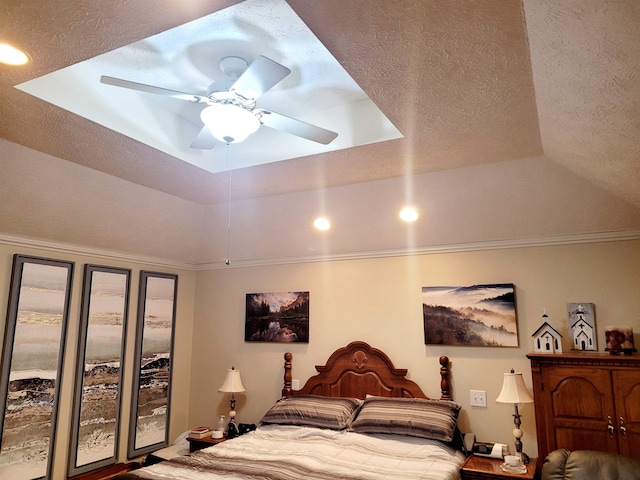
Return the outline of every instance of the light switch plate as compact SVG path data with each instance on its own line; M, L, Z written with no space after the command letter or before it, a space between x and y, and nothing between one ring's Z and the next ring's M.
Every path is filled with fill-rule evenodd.
M470 405L477 407L487 407L486 398L486 391L476 390L470 390Z
M299 390L300 388L300 384L298 379L292 379L292 390Z

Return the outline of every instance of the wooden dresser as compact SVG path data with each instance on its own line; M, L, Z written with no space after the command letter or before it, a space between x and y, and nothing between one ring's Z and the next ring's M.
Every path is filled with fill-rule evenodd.
M605 354L576 352L560 354L527 354L531 362L539 458L543 460L548 453L558 448L570 450L584 449L613 452L640 459L640 371L640 355L624 356Z

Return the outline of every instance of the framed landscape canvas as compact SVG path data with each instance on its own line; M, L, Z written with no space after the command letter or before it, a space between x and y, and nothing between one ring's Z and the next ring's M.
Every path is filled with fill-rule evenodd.
M246 295L245 341L254 342L266 342L289 343L294 342L309 343L309 292L282 292L280 293L251 293Z
M0 397L3 404L0 410L0 479L23 480L49 478L51 469L58 412L58 404L69 307L69 303L74 264L70 262L15 255L9 295L9 304L2 356L2 378L0 384Z
M489 284L487 285L455 286L422 287L422 301L425 344L469 346L518 347L518 336L515 297L515 289L513 284Z
M81 311L79 346L76 369L76 384L69 465L69 476L74 476L87 471L115 463L117 454L120 422L122 374L129 298L130 270L90 265L85 265L83 293Z
M170 411L172 361L176 310L177 287L178 275L141 271L137 315L133 396L130 421L128 455L131 458L152 452L168 445Z

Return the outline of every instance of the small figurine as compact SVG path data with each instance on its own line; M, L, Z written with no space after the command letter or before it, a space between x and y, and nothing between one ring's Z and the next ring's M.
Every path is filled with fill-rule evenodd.
M562 353L562 345L561 341L562 335L547 322L548 316L546 312L546 308L543 308L543 313L542 318L544 321L542 325L536 330L532 336L534 340L534 352L545 353Z

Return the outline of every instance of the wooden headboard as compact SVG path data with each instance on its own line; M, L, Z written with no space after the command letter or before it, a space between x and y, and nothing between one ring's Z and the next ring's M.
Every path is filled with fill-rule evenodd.
M284 356L284 387L281 394L286 397L307 394L336 397L351 397L363 399L368 395L391 397L405 397L428 398L416 383L406 378L407 369L396 369L388 356L383 352L361 341L355 341L344 347L338 349L330 356L325 365L319 365L315 367L319 374L309 378L303 387L299 390L292 390L292 361L293 355L288 351ZM445 356L439 357L441 380L440 384L441 400L452 400L449 364L449 358Z

